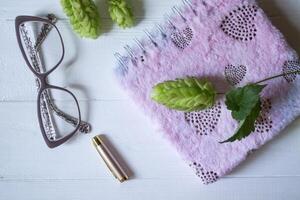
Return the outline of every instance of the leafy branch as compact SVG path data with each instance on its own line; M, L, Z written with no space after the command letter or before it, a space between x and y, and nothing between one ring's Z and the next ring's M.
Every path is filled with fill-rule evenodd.
M151 98L155 101L171 109L188 112L197 111L209 108L214 105L216 95L224 95L224 93L217 92L214 88L212 83L206 80L201 80L194 77L188 77L188 78L162 82L154 86L152 91ZM261 93L267 85L260 85L263 83L277 78L294 74L300 74L300 70L288 72L267 78L254 83L248 84L242 87L232 89L225 94L226 98L225 103L232 116L239 124L238 128L233 136L226 140L220 143L234 142L234 141L243 139L250 135L255 129L255 122L259 116L261 111Z

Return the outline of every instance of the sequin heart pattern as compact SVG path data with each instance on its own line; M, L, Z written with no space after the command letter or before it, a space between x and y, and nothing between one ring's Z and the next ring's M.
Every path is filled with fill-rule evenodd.
M266 100L262 100L261 111L261 113L257 120L256 119L255 126L255 132L260 133L267 133L271 130L273 126L273 122L271 118L270 117L270 112L272 108L272 104L270 99L264 99Z
M255 23L255 19L258 10L256 5L244 5L239 7L231 12L226 16L225 17L220 26L224 33L233 38L242 41L249 41L253 39L257 35L257 31Z
M185 119L195 131L198 135L202 136L203 135L205 136L213 132L213 131L217 125L218 124L221 113L221 103L219 102L211 108L201 111L197 112L193 112L185 113Z
M224 72L226 80L233 86L237 85L238 84L243 80L246 75L247 71L247 67L243 65L236 66L234 65L229 65L225 67L225 72Z
M196 162L194 162L189 166L191 167L196 171L196 175L201 178L202 182L205 184L209 184L214 182L218 180L218 174L212 171L207 171L201 166L202 165Z
M297 61L286 61L284 64L283 68L283 72L284 74L287 73L295 71L300 70L300 62L299 60ZM300 75L295 73L293 74L285 75L284 77L288 83L291 83L295 81L297 76L298 75Z
M175 32L171 34L171 39L172 41L175 45L176 46L181 49L185 49L190 44L193 37L193 32L191 28L189 27L188 27L181 31L175 31Z

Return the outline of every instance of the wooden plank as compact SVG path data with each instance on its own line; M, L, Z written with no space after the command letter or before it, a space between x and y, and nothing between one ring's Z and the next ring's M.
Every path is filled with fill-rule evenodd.
M0 2L0 18L7 19L14 19L16 14L35 14L46 13L51 12L57 14L61 18L66 18L62 11L59 1L51 1L47 2L32 0L26 2L15 0L7 2ZM172 6L181 4L181 0L174 0L171 2L167 0L155 1L129 0L130 5L132 5L135 16L139 20L146 18L156 18L160 17L163 12L171 11ZM109 15L107 9L107 4L103 1L95 1L98 6L100 15L101 15L102 19L109 19Z
M137 178L148 179L158 179L162 177L183 178L190 178L195 176L190 168L181 159L165 139L162 139L160 134L156 129L153 123L145 116L140 111L131 101L106 101L102 102L89 102L90 116L84 114L83 119L89 119L93 127L93 134L87 135L78 135L68 143L59 148L51 150L46 147L40 133L36 120L36 105L34 102L24 103L0 103L0 109L3 114L0 122L3 132L0 136L0 176L4 180L82 179L111 178L111 176L100 160L94 149L91 145L91 138L93 135L103 133L108 135L112 142L128 163ZM300 121L299 119L277 138L255 153L244 163L227 177L254 177L287 176L300 176L300 170L299 168L300 158L298 154L299 150L300 135L298 133ZM87 108L83 105L87 102L81 102L83 110L87 112Z
M106 19L103 21L104 25L104 35L97 40L93 40L79 39L71 30L67 21L61 21L58 25L63 35L67 50L64 62L60 68L61 70L55 73L56 77L52 79L55 84L63 86L67 86L72 89L77 89L77 97L82 100L98 100L127 99L127 96L122 93L114 77L113 70L116 64L116 60L113 55L116 51L122 51L124 45L133 43L135 37L139 38L144 36L143 29L152 27L154 23L161 21L163 14L171 4L179 3L179 1L171 3L165 0L157 2L144 1L146 8L149 15L143 16L147 19L142 20L135 28L124 30L111 26L110 20ZM36 90L33 83L33 76L26 68L25 64L17 47L14 26L13 19L9 13L14 13L13 16L18 15L15 13L23 13L17 9L28 10L28 14L45 13L39 10L43 8L56 11L61 14L60 6L58 2L53 3L33 0L17 2L13 0L0 2L0 18L3 16L0 22L1 28L0 37L5 39L2 44L3 48L0 48L0 65L1 69L0 78L0 101L33 101L36 97ZM261 2L262 6L270 16L276 16L271 18L272 22L282 31L293 48L300 53L300 40L298 40L300 25L298 21L300 14L299 10L300 6L294 6L300 3L296 0L287 0L282 6L278 0L271 3L267 0ZM134 5L138 7L141 1ZM107 91L107 85L111 87ZM271 12L280 13L282 14L275 14ZM7 12L1 12L1 9ZM108 46L111 48L103 48Z
M70 86L79 89L83 94L78 96L79 99L113 99L120 98L120 89L114 77L113 70L116 60L113 54L124 46L125 42L142 33L141 30L134 33L130 36L123 35L123 37L116 36L117 33L113 34L109 37L104 36L97 40L81 40L71 32L65 21L58 24L61 30L67 50L66 51L66 55L61 67L53 74L50 76L55 80L54 83L60 86ZM36 90L33 78L33 76L26 66L16 43L13 23L2 21L0 23L2 29L0 37L6 35L5 48L0 48L0 63L1 67L0 80L0 100L5 101L13 100L18 101L24 100L29 101L35 100L36 96ZM111 85L110 90L107 90L107 85ZM110 49L104 48L110 45ZM97 49L97 51L93 51L93 49Z
M74 91L77 95L78 99L85 100L90 99L95 100L127 99L127 96L122 93L114 75L113 70L116 65L116 60L113 54L118 51L122 50L124 45L128 43L133 43L134 37L140 38L143 34L143 28L151 26L152 22L146 21L139 27L124 32L116 31L112 31L109 37L105 35L96 40L82 40L73 34L65 21L61 21L59 24L65 43L67 49L64 61L58 71L51 75L51 82L61 86L66 86ZM36 97L36 91L32 74L27 68L17 46L14 31L13 23L0 20L1 30L0 37L7 39L3 43L4 48L0 48L0 64L1 68L0 79L0 101L33 101ZM300 40L298 40L300 24L298 24L298 28L289 23L282 17L272 19L273 23L282 31L293 48L300 52ZM109 84L110 90L106 89ZM97 52L92 50L97 48ZM103 48L109 46L109 49Z
M46 1L29 0L25 1L12 0L8 1L0 1L0 18L5 19L14 19L16 15L27 14L34 15L44 13L52 12L57 14L61 18L66 18L62 11L59 1L52 1L44 2ZM133 7L134 12L136 17L139 21L146 18L152 18L156 19L161 17L163 13L171 12L172 6L176 5L180 6L182 4L181 0L174 0L170 2L169 0L152 1L134 0L129 0L129 2ZM265 10L269 16L282 16L282 12L291 14L291 15L295 14L300 13L300 9L299 6L294 6L299 4L298 0L285 0L283 4L281 0L257 0ZM97 6L98 4L99 11L103 19L107 19L109 18L107 10L107 6L105 2L101 1L96 1Z
M106 199L110 200L131 199L141 199L145 200L162 199L186 199L190 200L207 199L238 200L268 200L266 199L278 200L287 199L296 200L300 198L299 191L300 177L260 178L229 178L209 186L199 185L199 181L194 178L184 178L162 177L159 179L142 179L134 180L121 184L113 180L49 180L19 181L0 181L0 199L11 199L36 200L46 200L59 199L70 200L93 199Z

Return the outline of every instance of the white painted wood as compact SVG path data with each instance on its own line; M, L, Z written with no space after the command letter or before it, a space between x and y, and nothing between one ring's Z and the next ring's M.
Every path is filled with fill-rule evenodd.
M134 29L122 30L112 25L105 10L105 6L101 8L104 33L98 40L79 39L72 33L59 5L59 1L17 0L0 1L0 36L1 40L0 59L0 200L27 199L90 199L94 198L109 199L190 199L265 199L300 199L300 193L300 158L299 154L300 134L300 120L298 119L278 137L256 152L244 163L224 179L210 186L203 186L189 167L185 164L166 140L162 139L155 126L126 95L119 87L113 76L114 52L118 51L135 37L142 37L144 28L151 29L152 25L163 18L163 14L180 1L168 1L132 0L139 23ZM48 149L43 141L37 124L35 103L36 93L32 76L25 66L16 44L14 29L14 17L21 14L35 15L53 12L63 19L59 23L67 48L65 67L55 73L54 82L72 89L79 99L83 112L83 118L88 120L93 126L93 133L88 135L78 135L68 143L54 150ZM293 47L300 53L300 23L300 0L260 0L261 5L274 23L285 35ZM132 181L120 184L114 179L105 167L90 143L91 137L99 133L106 133L135 175ZM99 0L98 4L104 2Z
M287 199L291 199L295 200L299 199L299 193L300 177L292 177L252 178L248 179L232 178L226 178L221 182L208 186L199 185L199 182L193 178L166 178L157 179L138 179L122 184L117 183L109 179L105 180L44 180L22 181L14 181L0 182L0 187L7 192L1 194L3 198L2 199L45 200L59 199L70 200L95 199L107 199L111 200L130 199L141 199L145 200L162 199L181 199L185 200L198 199L246 200Z
M22 103L4 103L0 104L0 110L4 113L6 113L6 117L1 120L0 126L8 129L2 134L0 146L4 150L1 154L0 161L1 165L0 170L0 174L3 180L10 180L23 179L27 180L36 179L79 179L110 178L108 171L102 166L97 155L90 143L91 136L97 133L106 133L115 145L131 167L137 177L142 178L155 178L159 179L165 177L189 178L194 176L191 169L181 160L167 141L161 139L152 122L140 112L138 107L134 105L131 101L100 101L95 102L89 102L90 112L90 116L83 118L88 119L93 125L94 133L89 135L78 135L64 146L56 149L48 149L43 142L36 120L36 116L35 109L36 105L34 102ZM300 176L300 169L297 167L300 162L300 156L295 156L299 152L298 148L300 140L300 136L297 132L297 128L300 124L300 120L297 120L280 136L250 156L250 158L231 174L228 177L245 177ZM82 108L86 111L84 104L88 102L81 102ZM283 166L283 163L289 164ZM152 164L159 162L159 164Z
M128 43L132 43L135 37L139 38L144 35L143 30L146 28L151 29L154 23L161 20L164 13L168 11L174 3L165 0L152 4L146 1L150 11L146 15L146 19L141 21L136 28L124 30L115 27L110 31L109 19L104 19L104 35L97 40L92 40L80 39L71 31L67 21L60 21L58 25L62 33L67 48L64 68L60 68L62 71L55 73L61 75L60 80L65 84L60 84L59 80L54 81L60 85L65 85L69 87L78 86L85 91L83 95L78 95L78 99L120 99L120 91L112 72L116 62L113 54L118 51L122 50L124 45ZM4 73L0 73L0 100L5 101L30 101L35 100L35 89L31 74L24 65L20 52L16 51L16 43L14 29L14 17L19 14L29 14L54 12L62 16L61 9L57 3L50 3L52 7L43 1L33 2L37 5L33 7L30 0L27 5L27 1L17 3L13 1L6 2L0 9L0 23L1 27L0 38L5 38L6 44L3 44L4 48L0 48L0 61L1 67ZM272 17L272 21L283 31L291 45L300 53L299 26L298 20L300 17L300 6L292 6L299 0L292 0L286 1L283 8L276 7L276 4L269 2L275 2L279 3L281 1L263 1L262 5ZM7 10L6 14L8 15L7 19L3 19L1 9ZM14 91L6 85L15 85ZM43 11L43 7L49 8L48 12ZM291 15L290 20L285 17L286 14ZM110 90L107 90L107 85L111 85ZM162 10L157 11L157 6ZM121 96L123 100L127 96ZM22 8L24 11L17 10ZM10 59L13 55L14 59ZM72 66L68 66L70 62ZM18 77L13 79L10 77ZM108 49L104 47L111 47Z

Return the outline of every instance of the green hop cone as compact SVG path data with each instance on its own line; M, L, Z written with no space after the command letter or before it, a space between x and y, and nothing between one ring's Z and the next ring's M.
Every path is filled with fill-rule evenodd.
M120 27L125 28L132 27L134 23L133 14L130 7L127 4L125 0L108 0L109 8L108 8L110 16L111 16L112 20L116 22Z
M151 94L151 98L155 101L166 106L168 108L186 112L196 111L208 108L214 105L216 96L216 92L212 84L205 80L200 80L196 78L192 77L187 77L189 78L172 80L157 84L153 89Z
M82 37L90 38L95 39L100 35L100 18L98 10L93 0L61 0L61 4L63 8L64 11L69 18L71 24L74 31L80 35Z

